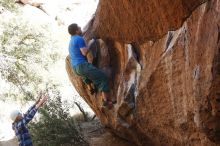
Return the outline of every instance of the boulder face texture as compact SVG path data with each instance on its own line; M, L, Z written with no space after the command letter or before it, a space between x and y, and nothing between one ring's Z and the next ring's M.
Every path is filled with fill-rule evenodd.
M118 0L110 0L112 1L104 0L100 0L96 15L95 21L93 26L95 31L96 35L102 38L109 38L123 42L130 43L134 42L138 42L138 41L143 43L146 39L151 40L156 40L167 33L168 30L173 30L179 28L187 17L189 17L192 11L199 5L208 0L146 0L120 0L119 4Z
M204 146L213 146L220 145L220 37L220 1L216 0L210 0L206 2L193 0L189 2L177 0L172 2L168 0L160 1L123 1L119 2L113 1L101 0L95 17L90 26L88 31L93 31L100 36L98 47L98 61L95 65L104 71L109 75L111 90L111 97L117 99L117 103L112 110L101 110L101 93L91 96L80 78L73 73L68 56L66 60L66 68L71 81L79 93L91 107L100 119L103 125L119 136L141 146L177 145ZM143 11L147 9L151 9L155 8L155 12L148 10L145 17ZM138 21L143 18L150 19L150 21ZM173 31L169 31L170 28L177 28ZM142 26L135 29L135 25ZM136 12L138 7L140 14ZM109 12L105 14L100 14L104 12ZM160 14L162 18L158 18Z

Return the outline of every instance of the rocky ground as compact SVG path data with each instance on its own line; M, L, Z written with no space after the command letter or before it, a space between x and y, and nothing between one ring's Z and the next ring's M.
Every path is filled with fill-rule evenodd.
M106 130L104 128L101 124L99 120L97 119L94 120L89 122L84 122L80 124L80 129L83 133L83 134L85 138L87 142L88 140L89 146L135 146L135 145L128 142L110 133ZM0 142L0 146L17 146L17 142L16 139L11 139L13 140L6 141L2 141ZM70 146L72 145L67 145Z
M136 146L133 144L129 143L129 142L118 137L112 134L106 130L104 128L101 124L99 120L97 119L93 120L95 121L89 122L85 122L81 124L81 127L86 140L88 141L90 146Z

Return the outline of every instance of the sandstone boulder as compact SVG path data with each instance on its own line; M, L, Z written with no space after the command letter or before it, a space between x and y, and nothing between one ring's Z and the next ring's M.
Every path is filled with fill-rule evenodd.
M219 144L220 134L220 45L220 2L217 0L210 0L206 2L201 0L194 0L190 1L182 0L178 0L172 1L168 0L160 1L150 0L146 1L142 0L138 1L132 0L127 1L123 0L119 2L115 0L110 1L104 0L100 0L96 15L88 28L96 35L100 37L99 41L98 62L96 66L109 73L111 88L111 97L117 98L117 103L112 110L101 111L101 97L100 93L91 96L80 78L74 74L69 61L69 56L66 60L66 68L70 79L76 89L79 93L91 107L100 119L103 125L119 136L142 146L151 145L167 145L215 146Z

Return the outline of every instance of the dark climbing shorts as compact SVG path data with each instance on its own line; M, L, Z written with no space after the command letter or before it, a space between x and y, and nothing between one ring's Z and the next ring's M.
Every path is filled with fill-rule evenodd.
M99 91L104 92L109 92L110 88L109 90L109 82L108 78L105 73L100 70L91 64L87 62L80 64L73 67L75 73L80 76L82 77L84 83L88 84L93 83L96 88L98 88Z

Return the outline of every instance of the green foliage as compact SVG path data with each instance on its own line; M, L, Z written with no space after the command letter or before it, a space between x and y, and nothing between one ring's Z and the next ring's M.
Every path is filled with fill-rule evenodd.
M5 80L14 88L13 93L8 93L7 92L8 96L22 97L25 99L33 99L33 97L37 95L35 91L39 90L39 86L42 82L43 76L43 72L46 72L48 69L59 57L58 53L56 51L52 51L56 48L56 44L50 37L51 34L48 32L49 28L48 26L34 26L26 22L22 17L16 16L4 21L0 22L0 34L1 32L0 39L0 74L1 78Z
M32 137L34 145L39 146L59 146L64 144L71 143L72 146L87 145L82 136L78 130L73 118L70 117L68 104L62 104L60 93L55 88L52 89L52 94L50 94L50 100L44 105L45 106L38 111L41 115L38 121L38 122L30 124L30 132L32 135Z
M0 7L2 7L10 11L12 11L16 10L16 7L15 0L0 0Z

